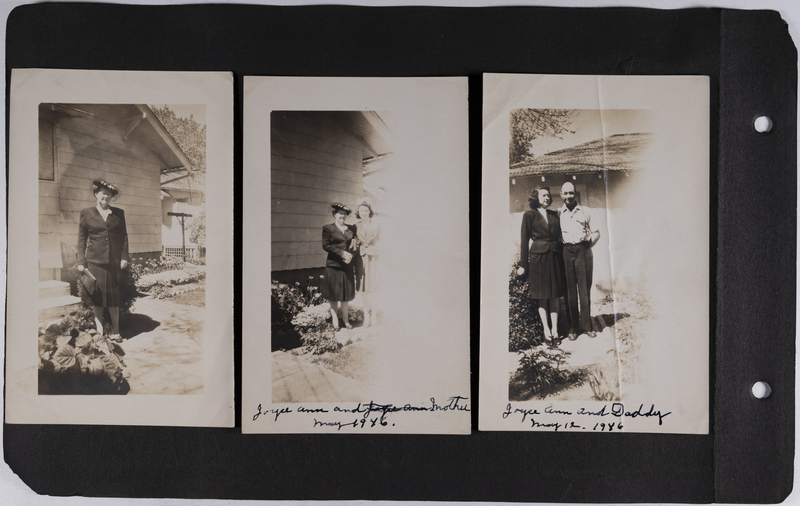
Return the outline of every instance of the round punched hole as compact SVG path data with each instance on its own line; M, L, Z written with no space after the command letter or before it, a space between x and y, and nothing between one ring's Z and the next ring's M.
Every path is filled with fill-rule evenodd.
M754 127L757 132L762 133L767 133L771 131L773 127L773 123L771 119L767 116L761 116L756 118L754 122Z
M771 393L771 388L768 383L761 381L757 381L759 382L754 383L751 389L753 396L759 399L764 399L768 397Z

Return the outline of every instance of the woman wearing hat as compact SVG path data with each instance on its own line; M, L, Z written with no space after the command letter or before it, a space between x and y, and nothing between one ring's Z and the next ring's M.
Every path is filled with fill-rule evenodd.
M370 327L372 320L372 310L370 294L377 290L379 283L379 274L377 266L378 258L378 243L380 231L379 224L373 219L374 215L370 199L362 196L356 203L356 213L359 220L357 224L357 242L360 261L356 263L356 289L362 293L364 316L364 327Z
M340 203L333 203L331 212L336 222L323 226L322 234L322 247L328 253L324 277L321 289L322 296L330 301L330 306L334 328L339 330L339 322L337 314L341 306L341 314L344 326L348 329L353 329L349 321L349 303L355 296L354 256L350 251L356 249L356 231L354 226L345 224L345 220L352 210Z
M119 324L120 291L119 286L121 270L126 268L129 262L128 249L128 239L124 213L121 209L110 206L110 202L119 194L119 188L101 179L92 182L92 190L97 205L81 210L80 215L78 241L78 256L77 269L82 272L87 271L96 280L93 294L83 293L93 306L98 333L104 334L104 310L108 309L111 320L111 339L120 343Z

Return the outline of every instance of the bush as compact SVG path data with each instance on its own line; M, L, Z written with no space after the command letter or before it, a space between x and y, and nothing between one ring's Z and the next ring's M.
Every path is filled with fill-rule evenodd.
M520 367L512 374L509 386L509 400L527 400L538 394L542 395L560 385L572 384L581 381L583 376L580 372L576 372L560 368L571 353L557 347L538 345L527 351L521 352Z
M166 287L168 288L201 280L205 278L205 268L186 263L179 269L143 275L139 278L136 285L140 290L149 291L156 286Z
M337 340L335 338L332 330L326 333L312 332L305 334L301 337L304 349L308 353L319 355L329 352L338 351L343 345Z
M294 285L283 284L273 280L271 286L271 311L272 309L271 321L273 333L277 331L293 330L292 319L308 305L302 291L299 287L299 282Z
M527 277L517 275L516 271L520 266L518 254L509 272L509 351L513 352L526 350L543 343L544 339L543 327L535 308L536 302L531 300L528 296L529 287Z

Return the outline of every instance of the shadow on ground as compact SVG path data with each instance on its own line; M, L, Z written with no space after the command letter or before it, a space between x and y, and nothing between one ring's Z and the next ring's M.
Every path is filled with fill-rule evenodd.
M606 327L612 327L619 321L630 316L630 314L626 313L618 313L614 314L605 314L599 315L593 318L603 319L602 320Z
M143 333L151 332L160 326L160 322L154 320L148 315L133 313L120 316L120 335L125 339L129 339Z

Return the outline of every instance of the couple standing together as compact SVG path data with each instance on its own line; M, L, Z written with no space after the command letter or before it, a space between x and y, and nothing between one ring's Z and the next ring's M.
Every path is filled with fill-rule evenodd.
M364 317L364 327L371 326L373 314L369 295L378 288L379 280L377 267L378 255L377 245L380 231L379 225L373 220L374 214L369 197L359 198L356 204L356 214L359 221L353 225L344 223L352 211L342 203L333 203L331 207L334 223L323 226L322 235L322 247L327 253L325 272L321 288L322 296L329 301L334 329L339 330L339 317L345 328L352 329L349 319L349 302L354 299L356 290L362 293Z
M531 193L528 200L531 209L523 214L521 233L521 265L520 274L527 272L529 283L529 299L538 299L538 312L543 325L545 340L558 340L558 326L559 298L566 294L569 322L569 340L576 340L579 334L585 333L592 338L597 337L591 323L590 306L590 292L592 284L593 257L592 248L600 238L600 232L592 225L589 210L578 204L574 184L567 182L561 187L561 194L564 204L558 211L547 210L552 201L549 187L537 186Z

